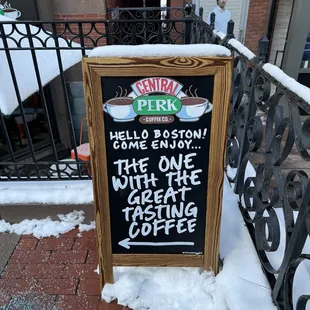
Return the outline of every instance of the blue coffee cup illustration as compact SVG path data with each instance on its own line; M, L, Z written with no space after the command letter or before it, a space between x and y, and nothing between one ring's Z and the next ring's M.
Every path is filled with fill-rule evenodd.
M205 114L210 112L212 109L212 103L210 103L208 99L199 97L183 97L182 99L181 97L182 106L181 110L176 114L180 121L185 122L193 122L198 121L201 116Z
M103 108L104 111L111 115L112 118L117 122L126 122L133 121L137 115L134 110L132 105L133 101L133 98L127 97L116 97L118 98L113 98L104 103Z

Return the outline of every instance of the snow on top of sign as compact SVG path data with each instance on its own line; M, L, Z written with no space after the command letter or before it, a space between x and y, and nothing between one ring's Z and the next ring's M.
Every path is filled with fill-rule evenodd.
M231 54L230 50L222 46L210 44L195 44L183 45L157 44L148 44L144 45L133 46L127 45L119 45L98 47L93 49L89 54L89 57L149 57L182 56L230 56Z
M235 48L239 53L243 55L249 60L250 60L256 57L256 56L252 51L245 47L242 43L235 39L230 39L228 42L228 44Z
M307 102L309 105L310 103L310 89L307 87L297 82L297 81L286 74L278 67L269 63L263 65L263 70L267 72L269 74L279 82L285 87L294 92L301 98Z
M79 232L86 231L96 228L94 221L89 224L82 224L85 218L83 211L74 211L65 215L63 214L58 215L59 220L55 221L48 217L48 218L40 220L34 219L30 220L26 219L19 223L11 224L4 220L0 220L0 233L14 233L19 235L32 234L37 238L56 236L57 237L61 234L68 232L72 230L79 225Z
M33 62L30 50L18 50L10 52L21 99L23 101L39 90ZM10 115L18 106L18 102L14 86L6 56L5 51L0 51L0 109L3 114ZM43 49L35 52L37 59L42 85L44 86L60 74L56 51ZM4 28L4 34L8 35L7 42L9 47L16 48L16 42L20 41L21 47L29 47L29 40L26 38L27 32L25 24L18 23L14 26L19 30L12 30L12 24L3 24ZM30 25L30 30L33 35L33 43L35 47L42 47L41 41L46 43L47 47L55 47L55 42L52 34L46 31L39 30L37 27ZM81 61L82 55L80 50L73 50L69 49L60 51L64 71ZM68 47L68 42L60 37L58 41L60 47ZM13 22L13 20L4 16L0 15L0 22ZM4 47L3 41L0 37L0 48ZM79 47L79 44L72 42L72 47Z

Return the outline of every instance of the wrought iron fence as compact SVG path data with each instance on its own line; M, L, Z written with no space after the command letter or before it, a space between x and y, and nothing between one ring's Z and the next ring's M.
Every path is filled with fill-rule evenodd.
M184 7L137 7L133 8L107 8L107 20L120 19L130 20L133 19L149 19L147 20L156 19L160 19L164 20L169 19L180 19L184 17ZM192 6L191 9L192 12Z
M147 8L141 16L146 19L133 18L129 20L119 19L88 21L24 22L0 22L0 56L3 61L3 66L0 70L6 70L5 80L11 81L12 94L10 98L3 98L16 103L16 108L7 112L3 110L0 114L0 180L51 180L74 179L90 179L91 175L88 160L82 160L79 151L79 144L85 141L86 129L81 129L85 139L79 141L79 128L82 114L76 114L76 109L81 109L81 105L77 108L72 101L72 93L70 75L77 74L81 80L80 60L91 49L98 46L116 44L131 44L162 43L177 44L190 43L192 29L195 18L185 14L183 8L165 9L168 13L164 19L158 18L161 11L156 13L153 9ZM25 59L25 70L31 70L33 74L28 80L33 80L35 84L33 91L34 95L24 90L24 86L21 82L23 75L23 63L18 62L18 59ZM77 58L77 65L66 71L66 61L69 57L72 63L72 58ZM53 67L56 73L47 79L45 75L51 74L43 68L48 65ZM122 17L126 13L122 11L118 17ZM136 17L141 15L134 9ZM83 95L79 99L83 100Z
M265 38L259 42L259 52L257 57L229 35L212 31L212 41L230 48L234 55L234 70L227 145L226 168L227 175L239 199L239 207L244 219L271 287L273 301L280 310L306 309L310 296L310 279L310 183L309 179L310 167L310 89L303 86L283 73L278 67L265 63L269 41Z

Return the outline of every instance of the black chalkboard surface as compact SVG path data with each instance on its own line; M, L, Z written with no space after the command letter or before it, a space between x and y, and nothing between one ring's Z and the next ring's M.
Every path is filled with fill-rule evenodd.
M183 56L178 55L158 57L152 57L83 57L83 76L91 159L91 167L99 260L100 282L102 289L105 283L114 283L113 266L146 266L201 267L205 270L213 270L216 275L219 270L219 246L226 144L233 65L233 57ZM184 47L175 47L182 55Z
M103 101L110 211L112 254L204 254L208 169L214 76L163 76L151 77L101 77Z

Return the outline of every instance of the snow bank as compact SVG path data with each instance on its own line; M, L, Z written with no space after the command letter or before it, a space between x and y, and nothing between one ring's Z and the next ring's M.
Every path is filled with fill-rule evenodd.
M137 310L167 310L173 309L184 310L193 309L202 310L206 309L229 310L273 310L277 308L272 304L270 287L261 269L260 263L238 208L236 196L225 179L223 199L223 211L221 227L220 254L224 261L224 268L215 278L212 272L203 272L198 268L166 268L118 267L114 268L115 283L105 285L101 295L108 303L116 298L121 305L127 305Z
M48 204L85 204L93 202L93 198L92 185L91 181L78 181L66 182L64 181L52 183L48 181L44 182L35 181L33 182L17 182L17 184L12 184L15 182L1 182L0 187L0 198L1 204L21 204L19 203L27 204L31 203Z
M310 89L307 87L299 83L294 79L285 74L280 68L274 65L268 63L263 65L263 70L269 74L273 77L285 87L293 92L294 92L301 98L309 104L310 104Z
M61 214L57 216L61 221L54 221L48 218L41 220L23 220L21 223L11 224L0 219L0 233L14 233L19 235L32 234L37 238L56 236L57 237L61 234L68 232L72 230L79 225L80 232L89 230L94 229L96 223L92 222L88 225L82 223L85 219L83 211L74 211L65 215Z
M10 52L22 102L35 92L39 90L32 58L30 50L19 50ZM0 109L3 114L10 115L18 106L18 102L15 91L14 86L6 56L5 51L0 51L0 62L1 66L0 75ZM56 51L49 50L36 51L36 55L42 83L44 85L48 84L53 79L60 74L57 58ZM18 42L27 32L24 24L17 24L18 33L16 30L12 31L12 25L4 24L4 33L10 37L7 41L9 47L17 47L14 39ZM63 70L66 70L80 61L83 55L80 50L61 50L61 54ZM46 35L46 33L34 26L30 26L31 33L34 34L33 41L35 47L42 47L41 40L46 43L48 47L55 47L55 42L48 31ZM21 47L29 47L29 40L25 38L21 40ZM67 47L68 43L63 39L59 39L59 47ZM1 15L0 16L0 22L8 22L13 20ZM0 48L4 47L2 39L0 37ZM72 47L79 47L80 45L76 43L72 43Z
M245 47L242 43L235 39L230 39L228 42L228 44L232 46L234 48L241 54L245 56L248 60L250 60L256 57L256 56L252 51Z
M150 267L152 268L116 267L114 273L116 281L114 285L106 284L102 293L102 298L108 302L112 301L115 297L118 298L118 303L122 305L128 305L131 309L166 310L176 309L181 310L198 309L196 310L218 309L215 297L216 284L214 276L212 272L205 272L201 273L198 268L160 268Z
M192 44L184 46L184 45L155 44L153 45L147 44L146 45L130 46L119 45L98 47L93 49L89 54L89 57L158 57L173 56L171 57L180 56L230 56L231 54L230 50L222 46L210 44Z

